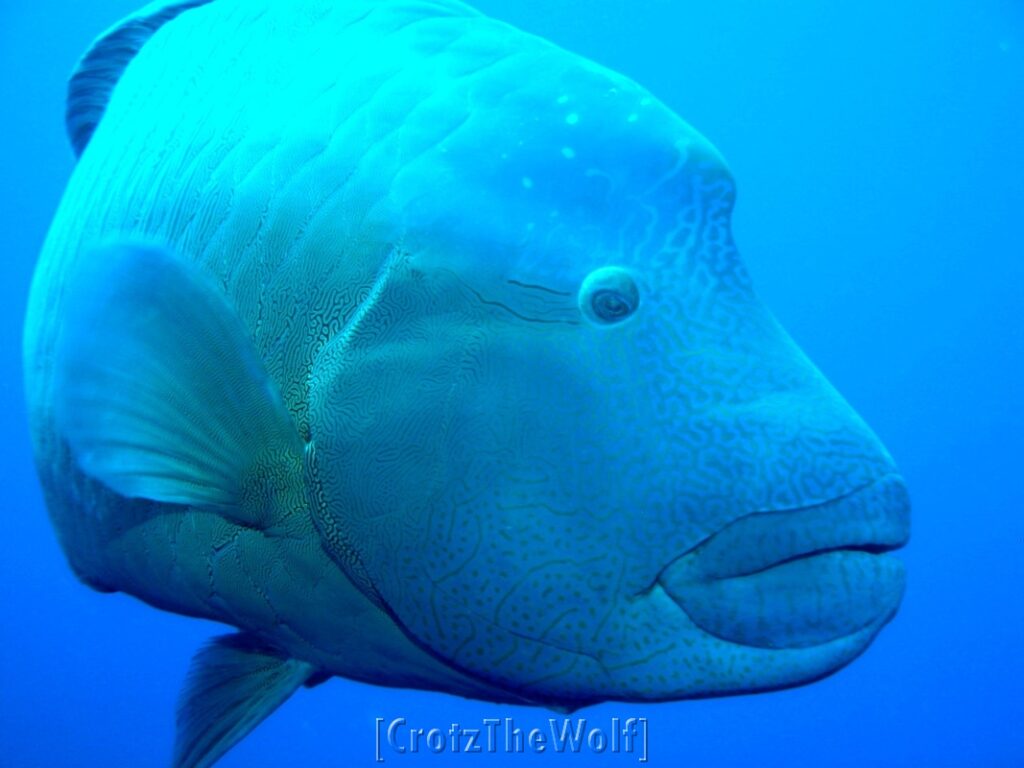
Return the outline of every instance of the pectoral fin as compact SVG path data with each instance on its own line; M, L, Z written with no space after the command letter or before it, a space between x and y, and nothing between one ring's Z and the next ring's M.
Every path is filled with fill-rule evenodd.
M314 675L314 667L308 663L284 657L251 635L240 633L218 638L194 657L178 708L174 768L206 768L214 763L285 701L302 685Z
M286 466L290 457L301 468L302 444L296 429L243 324L219 288L190 263L163 248L137 245L119 245L94 252L70 280L62 311L63 323L54 352L54 414L58 431L67 440L82 471L127 497L204 507L246 526L263 527L272 511L266 503L242 502L245 485L261 469Z

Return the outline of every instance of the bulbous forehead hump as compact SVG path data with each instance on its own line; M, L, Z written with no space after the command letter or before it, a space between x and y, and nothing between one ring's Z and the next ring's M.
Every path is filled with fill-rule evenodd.
M543 44L493 65L452 100L469 105L463 122L399 175L394 192L413 232L419 227L461 235L467 243L514 247L523 258L524 248L549 246L562 250L623 250L623 240L655 234L625 234L630 227L666 231L677 227L675 215L714 196L731 206L733 183L721 158L709 142L652 95L632 81L577 56ZM471 201L472 216L465 215ZM422 194L428 185L433 194Z

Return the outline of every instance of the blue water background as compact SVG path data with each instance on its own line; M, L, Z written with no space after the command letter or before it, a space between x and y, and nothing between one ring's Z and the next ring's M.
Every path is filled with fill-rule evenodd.
M904 554L910 582L901 613L862 658L838 674L811 687L766 695L646 706L609 704L584 711L591 717L642 715L649 718L651 765L665 766L1024 766L1024 425L1022 417L1024 266L1024 4L1016 0L813 2L627 0L481 0L477 6L640 80L712 140L725 155L739 183L735 235L761 295L804 349L886 442L907 477L915 505L913 541ZM4 511L0 531L0 766L164 766L169 761L176 694L192 653L219 626L159 612L123 595L99 595L78 584L64 563L42 505L30 457L21 386L20 333L29 279L41 242L73 164L61 121L66 74L94 35L135 7L137 1L3 0L0 6L0 309ZM221 762L224 767L370 765L374 717L403 717L426 727L507 715L541 725L548 713L335 681L298 694ZM632 765L631 758L560 755L438 758L430 755L388 759L391 765Z

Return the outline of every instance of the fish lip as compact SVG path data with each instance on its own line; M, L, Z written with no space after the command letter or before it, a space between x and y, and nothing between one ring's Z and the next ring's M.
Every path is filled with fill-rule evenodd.
M798 560L838 551L850 551L881 555L901 549L910 539L910 506L905 484L898 473L890 472L869 483L826 501L792 508L751 512L733 521L666 565L658 576L658 580L676 564L688 558L694 562L694 573L704 579L725 579L750 575ZM750 548L759 536L764 536L780 525L789 525L792 535L786 540ZM736 557L736 552L747 552L749 557Z
M787 557L755 570L740 572L728 578L752 575L796 561L809 559L833 553L844 552L858 552L873 555L884 555L901 549L905 544L867 543L869 544L853 544L819 548Z
M872 635L896 613L906 584L902 561L887 554L904 545L909 537L909 501L903 479L891 472L868 484L826 502L791 509L751 513L737 519L667 565L651 587L665 593L698 628L719 639L739 645L772 649L800 649Z

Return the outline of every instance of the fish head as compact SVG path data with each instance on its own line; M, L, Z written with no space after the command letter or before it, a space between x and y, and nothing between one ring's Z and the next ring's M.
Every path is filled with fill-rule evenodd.
M905 485L880 441L795 344L756 296L729 229L736 187L720 155L703 137L640 87L603 69L553 60L551 67L477 94L473 110L411 157L391 187L390 213L401 221L388 257L357 316L317 360L312 397L317 486L345 546L338 560L415 642L453 667L530 700L569 706L610 698L657 700L774 689L819 679L857 657L894 613L903 594L903 566L887 553L909 535Z

